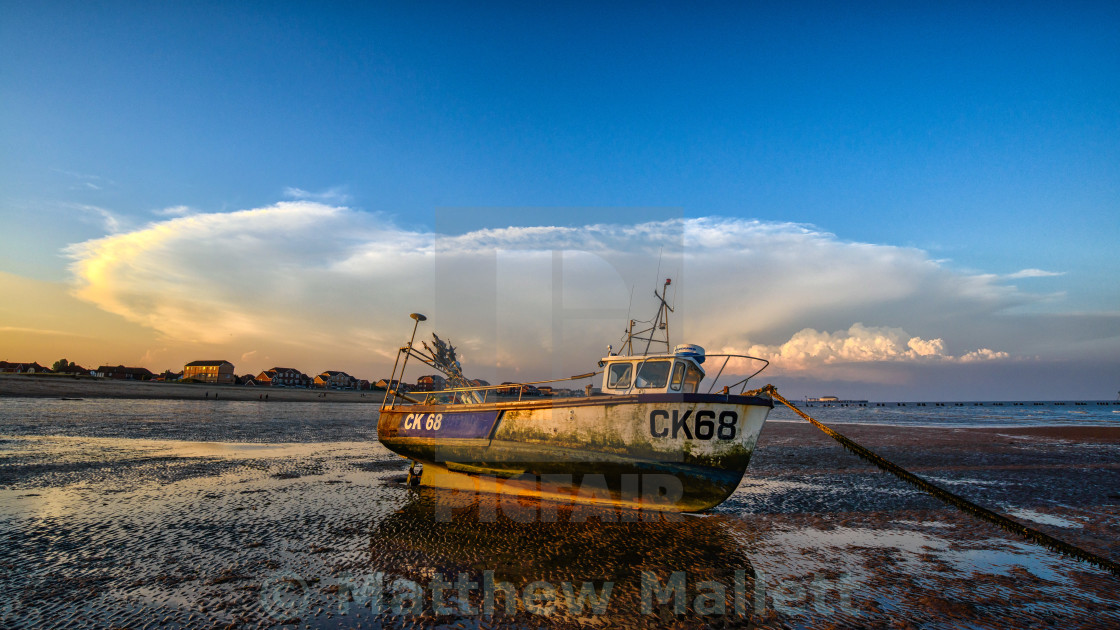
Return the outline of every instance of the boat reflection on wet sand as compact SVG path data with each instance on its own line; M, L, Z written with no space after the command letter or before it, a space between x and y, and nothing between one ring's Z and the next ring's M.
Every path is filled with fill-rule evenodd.
M689 622L696 625L746 620L753 613L755 577L751 561L721 519L580 505L566 505L525 497L459 493L420 487L406 505L374 526L370 534L370 567L392 571L384 574L379 620L385 624L409 614L433 614L450 619L476 616L515 626L564 625L597 619L614 625L622 619L642 628ZM433 588L445 589L438 603Z

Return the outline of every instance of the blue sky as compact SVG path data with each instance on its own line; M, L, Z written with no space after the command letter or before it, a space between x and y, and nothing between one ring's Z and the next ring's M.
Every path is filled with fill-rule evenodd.
M18 278L70 286L75 280L69 247L181 215L224 214L298 200L352 208L409 233L461 235L484 228L636 223L683 217L714 217L805 225L842 243L915 249L961 278L991 274L1023 294L997 312L1104 317L1082 335L1116 344L1107 331L1119 310L1120 238L1120 4L968 3L948 5L780 3L566 5L301 3L1 3L0 8L0 212L4 221L0 270ZM927 339L968 327L963 311L954 330L913 331L907 321L878 322ZM836 332L872 318L870 314L814 328Z

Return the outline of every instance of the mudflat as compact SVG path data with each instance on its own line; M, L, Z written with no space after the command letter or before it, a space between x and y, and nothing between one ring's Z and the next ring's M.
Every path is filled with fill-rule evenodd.
M151 415L174 409L178 419L149 421L127 409L146 403L103 401L91 415L88 404L44 400L43 412L68 418L7 423L0 405L0 521L11 535L0 537L0 625L18 627L311 627L698 627L752 625L763 628L1033 627L1108 628L1120 626L1120 577L1024 541L941 503L860 460L805 422L768 422L746 477L730 500L708 513L671 518L496 496L408 488L402 483L407 463L370 438L376 416L349 405L268 405L150 402ZM837 424L847 436L954 492L1107 558L1120 559L1120 440L1109 427L951 428ZM65 434L35 434L36 425Z

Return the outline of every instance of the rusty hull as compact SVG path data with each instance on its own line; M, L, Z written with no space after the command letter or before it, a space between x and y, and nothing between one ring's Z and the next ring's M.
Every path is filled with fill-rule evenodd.
M632 395L466 405L404 405L383 409L378 424L379 440L393 452L425 464L421 484L463 490L537 496L570 501L675 511L698 511L720 504L736 489L741 480L773 402L769 397L716 394L640 394ZM728 426L734 416L733 434Z

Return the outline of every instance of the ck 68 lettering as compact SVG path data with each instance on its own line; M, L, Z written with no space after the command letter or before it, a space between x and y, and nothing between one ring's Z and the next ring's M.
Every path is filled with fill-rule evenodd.
M716 412L711 410L700 410L695 413L690 409L681 414L679 410L670 411L659 409L650 411L649 422L651 437L671 437L675 439L682 434L687 439L710 440L714 437L720 440L731 440L735 438L738 415L736 411L728 410L720 412L717 419Z
M414 414L408 414L405 418L403 424L403 428L407 430L422 429L438 431L442 424L443 414L432 414L416 413Z

